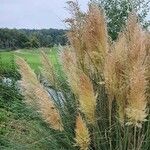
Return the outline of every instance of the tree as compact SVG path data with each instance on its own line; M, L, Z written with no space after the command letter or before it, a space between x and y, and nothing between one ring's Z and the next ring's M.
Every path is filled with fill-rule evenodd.
M29 38L24 34L20 33L18 35L16 44L18 45L15 45L19 48L26 48L28 41L29 43Z
M55 45L60 45L58 44L64 45L67 43L67 39L65 35L66 35L66 30L58 29L44 29L38 30L32 29L34 30L26 29L16 29L0 28L0 49L9 49L14 50L20 48L40 47L51 47Z
M30 45L32 48L36 48L40 47L40 44L36 36L32 36L30 40Z
M150 21L147 21L146 18L148 14L150 8L149 7L150 1L148 0L95 0L90 0L99 4L100 6L100 7L104 8L104 10L106 14L107 18L106 18L108 26L108 32L112 39L114 40L117 38L118 34L121 30L125 24L128 17L129 13L134 11L135 12L138 14L139 18L140 21L143 26L143 27L148 28L149 24L150 26Z

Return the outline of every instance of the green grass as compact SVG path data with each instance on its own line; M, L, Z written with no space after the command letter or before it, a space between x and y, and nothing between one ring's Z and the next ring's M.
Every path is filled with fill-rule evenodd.
M0 149L3 150L34 150L43 150L52 149L56 150L60 149L60 147L56 145L55 139L53 136L54 134L52 130L50 130L49 126L42 120L38 113L35 112L33 108L29 107L27 107L22 96L19 94L15 86L9 86L0 82L0 88L1 92L0 97Z
M40 50L42 49L21 49L16 51L0 52L0 74L3 75L8 76L9 78L9 74L11 76L18 76L17 67L15 63L15 59L17 55L18 56L21 57L27 61L30 66L35 72L39 72L39 68L41 67L40 56ZM46 48L48 49L44 49L44 50L48 55L52 62L56 68L57 70L60 67L58 63L57 52L57 48L51 48L53 49Z
M29 51L25 50L20 50L19 52L15 52L15 55L18 56L19 56L25 59L33 70L38 70L41 65L40 60L39 51L38 49L38 53L36 49L35 52L30 50Z

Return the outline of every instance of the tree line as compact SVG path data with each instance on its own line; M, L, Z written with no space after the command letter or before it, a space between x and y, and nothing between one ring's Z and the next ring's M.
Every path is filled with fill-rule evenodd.
M30 48L47 47L53 47L51 46L62 44L60 45L65 45L67 42L66 31L68 30L58 29L43 29L39 30L33 29L15 29L1 28L0 31L0 49L12 49L10 50L21 48Z
M0 49L8 49L29 48L48 47L52 47L55 45L65 45L67 42L67 38L66 34L67 30L57 29L44 29L38 30L32 29L34 30L28 29L13 29L1 28L0 31ZM90 0L90 1L98 4L100 8L102 7L107 17L106 18L107 25L108 29L108 33L112 40L116 40L118 36L118 33L123 30L122 29L125 25L129 14L132 12L136 13L138 16L141 24L149 33L150 25L150 21L148 17L150 8L150 1L144 0L141 1L137 0L131 0L133 1L127 0L114 0L116 1L108 0Z

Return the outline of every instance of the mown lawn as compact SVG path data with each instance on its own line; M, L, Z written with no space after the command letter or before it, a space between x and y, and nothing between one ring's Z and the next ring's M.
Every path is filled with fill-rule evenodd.
M3 75L7 76L12 75L14 76L15 74L17 77L17 67L15 61L15 60L17 56L21 57L27 61L30 66L35 72L39 72L39 68L41 67L40 57L40 53L41 49L20 49L16 51L14 51L0 52L0 74ZM48 55L52 62L56 68L59 68L58 61L57 52L57 48L46 48L44 49L43 49Z

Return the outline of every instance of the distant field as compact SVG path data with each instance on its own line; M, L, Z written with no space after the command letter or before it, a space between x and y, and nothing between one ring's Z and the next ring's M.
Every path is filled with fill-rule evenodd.
M15 74L16 68L15 60L16 56L19 56L25 59L33 70L36 72L40 71L39 70L39 67L41 67L40 56L40 50L42 49L19 49L19 50L7 52L0 52L0 74ZM49 57L52 61L55 67L59 67L58 65L57 48L51 48L53 49L47 48L43 50L48 54Z

